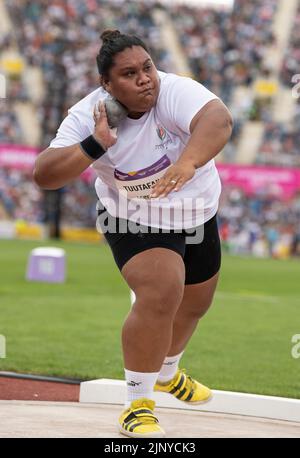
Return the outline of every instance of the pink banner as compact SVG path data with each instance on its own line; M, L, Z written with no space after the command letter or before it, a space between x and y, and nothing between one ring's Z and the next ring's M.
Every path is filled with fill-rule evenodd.
M0 167L6 167L18 169L32 169L34 165L35 160L38 153L37 149L25 146L17 145L10 145L2 144L0 147Z
M36 158L39 152L37 148L19 145L14 145L0 144L0 167L4 167L22 170L32 170L34 166ZM88 182L95 179L95 172L90 168L86 169L81 176L83 180Z
M95 181L96 177L96 174L93 168L90 167L84 171L81 175L81 179L85 181L86 182L91 182Z
M300 190L300 169L253 166L230 164L221 164L220 162L217 166L223 185L229 185L238 187L243 189L247 195L259 192L263 192L268 193L282 199L288 199L294 196L296 192Z
M224 164L218 163L217 166L223 185L229 185L242 188L248 194L252 194L259 191L266 192L283 199L288 199L300 190L300 171L299 169L258 166L252 166L232 164ZM20 169L33 169L36 158L39 150L35 148L18 145L10 145L2 144L0 147L0 167L6 167ZM82 179L89 182L95 180L95 173L93 169L89 168L81 175Z

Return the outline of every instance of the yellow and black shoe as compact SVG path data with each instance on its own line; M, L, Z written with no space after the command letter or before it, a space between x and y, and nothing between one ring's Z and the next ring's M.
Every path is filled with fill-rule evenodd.
M119 429L120 433L130 437L141 438L146 438L165 437L165 433L158 423L158 419L154 416L153 411L155 406L155 402L146 398L142 398L132 402L129 408L122 413L119 419Z
M212 395L211 390L207 387L201 384L188 375L185 374L185 369L179 369L173 379L169 383L165 384L161 384L157 382L153 390L168 393L174 395L178 399L185 402L192 404L199 404L204 403L211 399Z

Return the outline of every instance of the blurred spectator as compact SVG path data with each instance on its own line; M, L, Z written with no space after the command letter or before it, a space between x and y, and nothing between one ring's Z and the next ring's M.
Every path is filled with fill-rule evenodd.
M10 144L15 143L15 144L19 143L23 143L23 135L18 121L13 109L12 103L7 100L0 100L0 143L5 143Z
M97 214L96 210L97 198L95 192L93 183L86 182L82 180L76 180L75 182L65 188L65 194L62 209L62 224L75 227L88 227L95 228Z
M0 171L0 203L4 208L9 218L13 220L21 219L33 223L43 223L45 220L45 216L43 200L43 193L34 183L32 179L32 172L29 170L18 170L2 167ZM95 227L96 221L96 207L97 199L93 184L80 180L78 180L63 189L65 196L62 209L62 224L75 227Z
M289 256L300 256L300 193L288 201L282 201L267 192L259 192L249 197L239 188L224 186L221 197L218 217L220 233L224 249L233 254L263 257L285 258ZM42 192L34 184L30 178L31 172L1 168L0 173L0 206L3 206L11 219L21 219L33 223L43 223L45 218ZM62 210L62 226L95 228L96 218L96 197L93 184L82 180L77 180L64 189L64 198Z
M281 73L281 80L286 86L291 87L293 82L291 82L293 75L300 73L300 1L298 0L298 7L297 12L294 19L294 24L291 32L289 44L285 51L285 55L282 66Z
M289 201L281 201L267 193L258 192L254 195L247 197L241 189L229 187L224 187L222 192L218 216L221 239L224 243L224 248L233 254L237 254L252 255L260 257L266 257L271 256L277 258L284 258L292 255L299 256L300 252L300 228L299 224L300 218L300 193Z
M269 46L276 42L272 32L272 23L277 5L277 0L267 0L263 2L257 0L250 2L246 0L235 0L233 11L204 8L194 8L188 5L175 5L171 7L172 18L180 35L180 40L189 60L195 78L221 97L224 102L229 105L234 117L235 127L231 142L225 147L224 156L226 162L234 162L236 157L239 135L245 121L249 119L263 119L269 115L267 109L262 114L261 105L251 99L241 101L239 97L233 104L232 95L237 86L249 86L260 73L263 64L266 51Z
M34 184L32 180L32 175L31 171L11 169L2 167L0 170L0 200L8 215L12 220L23 219L32 222L37 222L41 221L41 192Z
M275 86L264 84L271 81L271 74L261 73L267 48L275 42L271 27L277 4L277 0L252 0L235 0L233 12L211 9L197 9L187 6L171 5L168 9L196 79L208 87L230 105L235 121L232 140L224 150L225 160L234 162L240 133L244 123L249 119L260 119L267 123L257 163L300 167L300 103L292 125L288 127L271 121L268 109L269 98ZM99 34L106 28L117 28L125 32L139 35L146 40L158 69L169 72L174 71L170 53L162 47L159 27L154 24L151 13L155 0L142 0L138 2L130 0L52 0L5 0L15 25L15 34L22 54L30 65L35 65L42 69L46 88L46 97L38 111L43 133L42 148L48 146L68 108L97 87L99 82L95 61L100 45ZM259 256L285 257L290 254L300 256L300 195L287 202L282 202L267 193L247 197L240 189L224 187L222 194L219 215L220 231L224 246L232 253ZM2 169L0 173L0 202L10 217L35 222L43 222L45 218L43 207L43 194L32 182L31 173L12 170ZM64 225L95 227L96 211L96 197L93 184L78 180L65 188L62 212ZM0 105L0 142L17 143L22 141L22 133L12 109L12 100L27 99L21 78L11 78L9 88L9 99ZM291 40L283 65L281 77L285 84L290 84L291 74L300 73L299 37L300 7L299 7ZM236 98L233 105L232 96L237 86L250 86L258 77L262 81L256 86L255 101L251 96ZM0 43L0 52L4 52L10 47L12 38L8 35ZM261 98L261 89L267 89L268 95Z
M266 124L263 140L258 152L256 160L257 164L274 165L288 167L296 167L300 168L300 118L299 114L300 110L300 105L298 105L296 113L292 123L288 125L289 124L270 122Z
M0 142L13 144L25 142L22 130L15 113L13 103L16 101L27 101L27 95L23 80L23 70L22 63L11 50L13 40L11 35L3 35L0 39L0 73L5 75L6 81L6 99L0 99Z
M168 71L173 69L168 51L162 48L159 28L154 24L151 14L153 3L146 0L140 2L120 0L91 0L84 2L77 0L55 0L51 2L47 0L38 1L32 0L8 0L6 4L16 25L16 34L21 51L30 64L38 66L43 70L47 93L43 104L39 111L39 116L43 127L42 148L46 147L55 135L57 127L61 122L66 113L67 109L96 88L99 84L99 78L96 67L96 56L100 47L99 34L106 28L117 28L128 33L134 33L144 38L158 67L162 70Z
M180 34L181 42L186 52L196 78L215 92L228 104L233 90L237 85L248 85L253 81L262 65L267 47L274 43L275 39L272 33L272 23L277 4L277 0L267 0L263 2L256 0L250 2L246 0L235 0L233 11L222 10L193 8L186 5L172 6L171 10L172 18Z
M271 71L267 68L263 68L257 78L254 85L254 96L253 103L250 114L250 120L267 122L272 119L272 103L279 90L278 84L276 78L274 78Z
M22 52L29 62L42 68L47 88L47 94L39 113L43 129L43 147L48 145L62 119L65 115L67 108L75 103L99 84L95 63L95 57L99 48L99 34L105 28L118 28L128 33L137 33L148 43L151 53L158 68L165 71L174 71L169 52L161 46L160 30L152 20L152 8L157 2L146 0L137 1L113 0L90 0L84 3L77 0L34 1L26 0L22 2L11 0L6 3L17 26L16 32ZM180 31L180 38L195 77L222 98L225 103L229 103L234 89L237 85L250 85L263 61L266 48L275 41L270 28L276 7L276 0L258 1L235 0L233 12L222 10L193 8L188 6L168 5L168 10L174 22L176 29ZM249 100L246 106L232 107L236 121L231 143L226 147L225 160L234 160L239 136L244 121L250 117L252 104Z

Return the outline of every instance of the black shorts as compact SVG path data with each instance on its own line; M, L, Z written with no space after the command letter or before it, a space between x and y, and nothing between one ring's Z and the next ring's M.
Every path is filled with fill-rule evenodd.
M133 233L123 228L129 223L127 220L116 218L108 214L106 209L98 211L98 222L111 249L116 263L120 271L128 260L135 255L150 248L161 247L173 250L181 256L184 262L186 275L185 280L185 284L195 284L203 282L209 279L219 271L221 263L221 248L216 215L204 224L204 225L194 229L194 235L186 231L177 232L173 230L164 233L162 229L157 229L158 233L151 233L151 228L137 224L134 226L139 228L137 233ZM106 227L113 227L114 231L108 232ZM111 225L107 226L109 220Z

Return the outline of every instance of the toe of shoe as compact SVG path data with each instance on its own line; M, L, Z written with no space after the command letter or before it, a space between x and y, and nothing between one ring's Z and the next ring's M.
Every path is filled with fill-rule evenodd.
M139 438L158 438L165 437L165 431L159 426L154 427L149 425L141 425L137 427L132 431L128 431L123 428L119 425L119 430L122 434L130 437Z
M200 403L209 401L212 397L212 391L207 387L198 383L197 384L197 389L193 396L191 400L191 403Z

